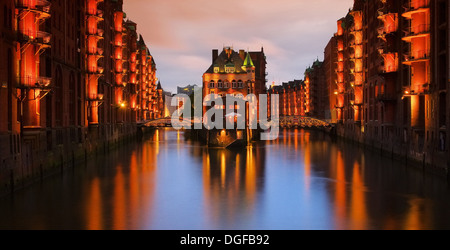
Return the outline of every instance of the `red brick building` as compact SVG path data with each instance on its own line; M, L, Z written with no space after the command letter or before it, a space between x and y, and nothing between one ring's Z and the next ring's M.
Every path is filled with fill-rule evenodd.
M329 107L327 95L327 89L325 73L325 68L322 61L316 60L311 67L308 67L305 71L304 87L305 93L305 115L309 117L320 119L330 119L326 115Z
M279 106L278 108L280 117L295 116L305 116L306 112L305 91L305 85L304 81L300 80L294 80L277 86L273 85L269 88L267 92L270 100L273 94L279 95ZM268 111L271 111L270 107L271 103L268 101Z
M335 103L336 120L338 121L338 133L347 137L379 147L398 155L408 156L422 162L437 166L445 166L450 163L448 142L449 136L450 119L448 112L450 103L448 94L449 82L449 11L448 0L410 0L398 1L390 0L368 1L355 0L354 5L346 17L339 20L337 32L325 50L325 64L327 68L327 83L332 85L328 89L335 89L334 95L328 92L330 103ZM333 66L336 74L332 76Z
M328 97L328 107L326 110L325 118L330 120L331 123L337 123L337 115L336 108L338 104L337 99L338 91L337 84L337 80L336 67L335 65L337 61L337 40L335 36L333 36L328 43L324 51L324 60L323 64L325 75L326 87L326 97Z
M136 31L136 24L126 19L126 14L122 11L123 0L50 1L42 0L4 0L0 5L2 12L0 46L0 163L0 185L9 189L25 180L42 175L51 167L73 161L92 151L101 147L105 149L112 143L135 134L138 122L160 117L161 112L159 108L162 101L161 87L157 90L157 83L155 62L142 38L138 38Z
M241 94L245 97L249 94L255 94L259 99L259 94L266 94L266 59L263 48L257 52L246 52L243 50L235 51L230 47L224 47L223 51L219 55L218 50L212 50L212 64L203 75L203 97L204 97L210 94L216 94L221 96ZM206 112L206 108L204 108L204 112Z

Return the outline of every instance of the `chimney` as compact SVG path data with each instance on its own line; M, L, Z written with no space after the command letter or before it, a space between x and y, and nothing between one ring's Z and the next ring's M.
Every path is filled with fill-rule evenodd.
M212 61L214 64L215 61L218 57L218 49L213 49L212 52Z
M242 60L245 60L245 51L243 50L239 50L239 55Z

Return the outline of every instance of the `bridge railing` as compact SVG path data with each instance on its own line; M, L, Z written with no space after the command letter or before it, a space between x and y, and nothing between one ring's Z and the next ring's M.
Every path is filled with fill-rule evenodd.
M280 120L280 127L305 127L311 128L315 127L319 128L324 127L329 127L332 125L329 122L310 117L293 116L290 116L286 117L281 117Z

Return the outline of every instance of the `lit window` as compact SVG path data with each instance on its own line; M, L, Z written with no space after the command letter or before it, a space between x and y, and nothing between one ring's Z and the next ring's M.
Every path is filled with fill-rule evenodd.
M214 73L219 73L219 67L214 67Z
M234 65L226 65L225 68L225 72L228 73L235 73L235 69Z

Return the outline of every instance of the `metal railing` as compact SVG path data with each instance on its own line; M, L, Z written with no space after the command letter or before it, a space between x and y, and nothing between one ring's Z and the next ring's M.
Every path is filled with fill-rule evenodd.
M413 26L407 27L407 29L405 31L405 37L414 36L418 35L423 34L429 33L430 31L431 26L428 24L422 24L420 25Z
M39 77L29 76L22 76L24 77L19 77L17 78L17 82L18 88L38 88L43 89L48 88L51 86L52 82L52 78L48 77L38 76Z
M16 7L39 11L46 12L44 13L49 13L50 11L51 4L49 1L45 0L16 0L15 3Z
M430 4L430 0L412 0L408 2L403 6L405 10L405 12L408 12L420 9L421 8L428 8Z
M380 66L379 68L379 72L382 73L393 73L398 71L398 67L394 66Z
M429 59L430 55L430 50L420 50L418 51L412 51L406 54L405 56L405 60L406 62L411 61L427 59Z

